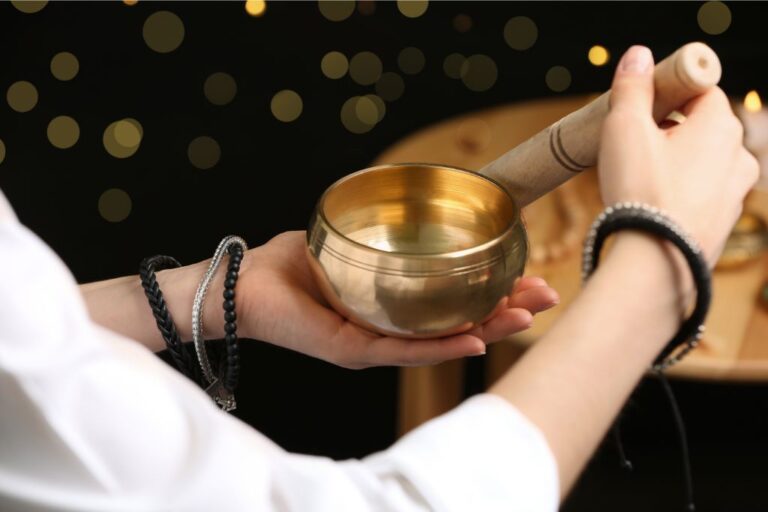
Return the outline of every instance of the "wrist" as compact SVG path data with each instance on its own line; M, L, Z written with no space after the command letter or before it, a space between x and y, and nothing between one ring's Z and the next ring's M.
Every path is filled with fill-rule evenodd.
M649 280L656 282L660 285L659 294L672 293L675 300L676 308L682 317L692 304L695 296L695 287L689 267L683 255L672 243L645 233L637 231L626 230L616 233L612 244L606 256L606 260L615 259L625 260L632 267L633 271L647 276Z
M192 309L195 295L198 287L212 260L208 259L197 263L174 269L164 270L156 274L158 283L164 294L168 308L175 322L180 336L183 341L192 341ZM207 293L202 312L203 338L208 339L220 339L224 337L224 313L223 304L224 278L227 271L226 265L220 265L214 275ZM243 322L244 298L239 292L239 287L235 289L236 294L235 299L238 328L241 337L251 337ZM251 251L246 251L240 266L240 278L246 274L251 262Z

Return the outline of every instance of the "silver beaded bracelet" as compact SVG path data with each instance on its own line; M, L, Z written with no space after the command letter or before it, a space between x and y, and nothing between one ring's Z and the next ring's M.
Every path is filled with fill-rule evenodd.
M658 236L671 242L681 251L690 267L697 290L696 304L692 313L682 324L678 332L662 351L651 367L656 371L663 371L678 362L699 344L704 331L704 323L711 299L711 276L709 268L696 241L692 238L662 210L639 202L624 202L607 207L596 219L592 225L585 240L582 261L582 281L584 285L597 266L601 250L607 237L618 230L638 230Z

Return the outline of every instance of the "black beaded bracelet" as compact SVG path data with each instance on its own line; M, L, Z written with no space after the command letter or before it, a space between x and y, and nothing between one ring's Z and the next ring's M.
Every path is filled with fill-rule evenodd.
M234 393L239 379L239 353L236 318L235 289L244 252L248 247L243 239L235 236L228 236L221 241L214 254L209 267L199 285L194 299L192 315L192 326L193 340L203 378L207 384L206 391L223 410L230 411L236 408ZM223 258L227 252L230 256L224 283L223 302L225 325L225 343L226 353L220 362L218 375L214 374L202 336L202 310L208 288Z
M171 256L163 255L158 255L145 258L140 264L139 271L140 279L143 289L148 300L157 325L165 342L168 351L174 364L178 370L196 383L201 384L201 374L192 356L185 348L180 338L175 324L168 309L156 278L156 271L171 268L177 268L182 265Z
M236 319L235 288L238 279L240 266L243 255L243 248L238 245L231 245L229 249L230 258L224 284L223 303L225 325L224 323L227 363L224 377L220 377L227 391L233 392L238 385L240 367L239 362L239 351Z
M704 323L711 300L711 274L697 243L685 233L666 215L658 209L639 203L621 203L607 208L597 218L591 228L585 242L583 257L582 278L585 282L597 267L601 250L608 236L620 230L628 229L642 231L667 240L676 246L682 253L689 266L697 292L695 306L692 313L681 325L678 331L660 353L654 362L653 369L657 371L663 371L679 361L689 352L698 345L704 330Z

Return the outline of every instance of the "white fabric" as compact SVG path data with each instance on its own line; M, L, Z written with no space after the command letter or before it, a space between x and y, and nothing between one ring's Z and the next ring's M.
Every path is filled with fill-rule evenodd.
M388 450L360 461L335 462L327 458L289 454L241 421L219 411L203 392L163 363L140 344L91 323L75 281L60 259L32 233L19 224L0 192L0 510L143 511L423 511L555 511L558 505L558 485L555 461L541 433L504 399L483 394L406 436Z

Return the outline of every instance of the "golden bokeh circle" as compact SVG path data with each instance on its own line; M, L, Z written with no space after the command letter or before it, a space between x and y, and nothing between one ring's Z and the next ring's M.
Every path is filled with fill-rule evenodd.
M347 58L343 53L336 51L332 51L325 54L321 61L321 71L327 78L334 79L338 79L344 76L347 72L349 68L349 63Z
M111 156L121 159L130 157L139 149L143 136L143 128L140 122L132 118L126 118L114 122L107 126L103 134L102 142L106 150Z
M425 63L425 58L424 54L420 49L413 47L409 47L402 49L398 56L398 65L402 72L406 74L413 75L420 73L424 69Z
M321 13L326 19L336 22L342 21L351 16L355 8L355 0L318 0L318 6Z
M271 110L275 118L283 122L291 122L295 120L301 115L303 108L303 102L301 96L293 90L286 89L278 92L273 97L271 101Z
M50 121L47 128L47 138L54 147L61 149L67 149L75 145L79 139L80 135L80 129L78 123L72 117L66 116L57 116Z
M6 155L6 148L4 143L0 138L0 162L1 164L4 160Z
M138 2L138 0L123 0L123 3L127 6L133 6L137 4Z
M43 9L47 5L48 1L46 0L11 0L11 4L18 10L23 13L28 14L36 13Z
M362 100L366 100L372 105L374 110L377 110L375 102L369 98L355 96L345 101L341 108L340 117L343 126L349 131L356 134L362 134L371 130L375 125L375 123L368 123L358 117L358 103ZM366 107L360 108L364 113Z
M465 61L466 61L466 57L459 53L454 53L449 55L444 59L443 68L444 71L447 76L453 79L461 79L461 71Z
M465 33L472 29L473 21L471 17L465 14L457 14L453 19L453 26L456 31L460 33Z
M36 87L31 83L27 81L17 81L8 88L6 96L7 101L10 107L17 112L23 113L28 112L34 108L38 101L38 93Z
M563 92L571 85L571 75L568 69L563 66L558 65L550 68L547 72L545 78L545 82L550 89L555 92Z
M371 85L378 81L381 76L383 68L382 62L376 54L368 51L356 53L352 58L349 65L349 72L351 79L360 85Z
M588 52L588 59L592 65L599 67L603 66L610 61L610 54L608 50L604 47L600 45L592 46Z
M533 20L524 16L518 16L510 19L505 25L503 34L505 40L510 47L516 50L522 51L528 49L534 45L538 36L538 28Z
M222 106L231 102L234 98L237 92L237 84L235 80L230 74L223 72L215 72L206 79L203 87L205 95L209 102L215 105Z
M60 52L53 57L50 64L50 69L53 76L60 81L68 81L73 79L79 73L79 62L76 56L69 52Z
M146 20L143 27L143 37L147 45L153 50L159 53L168 53L177 49L183 41L185 34L185 28L181 19L175 14L169 11L158 11L149 16Z
M466 59L463 63L460 69L460 76L465 86L469 89L476 92L483 92L489 90L496 82L498 75L498 70L496 64L489 56L481 54L476 54Z
M375 122L376 124L381 121L384 117L386 113L386 105L383 99L379 96L375 94L368 94L364 96L364 97L370 100L375 104L377 111L377 117Z
M250 16L257 17L263 16L266 10L267 6L265 0L246 0L245 5L245 10Z
M355 104L355 115L361 122L367 125L375 125L379 119L379 110L375 102L370 98L366 96L358 97L358 98Z
M404 91L405 85L403 79L396 73L392 72L388 72L381 75L380 79L376 83L375 89L377 94L386 101L395 101L401 97Z
M199 169L204 170L212 168L219 162L221 155L221 150L217 141L211 137L205 136L201 136L192 140L188 147L188 157L193 166Z
M132 207L132 202L130 197L123 189L113 188L107 190L100 195L98 202L98 209L101 216L107 221L115 223L125 220L130 214Z
M397 6L399 11L405 16L411 18L417 18L425 13L429 4L428 0L397 0Z
M725 3L718 1L708 1L699 8L697 15L697 20L700 27L705 33L712 35L717 35L726 31L729 27L732 21L732 17L730 9Z

